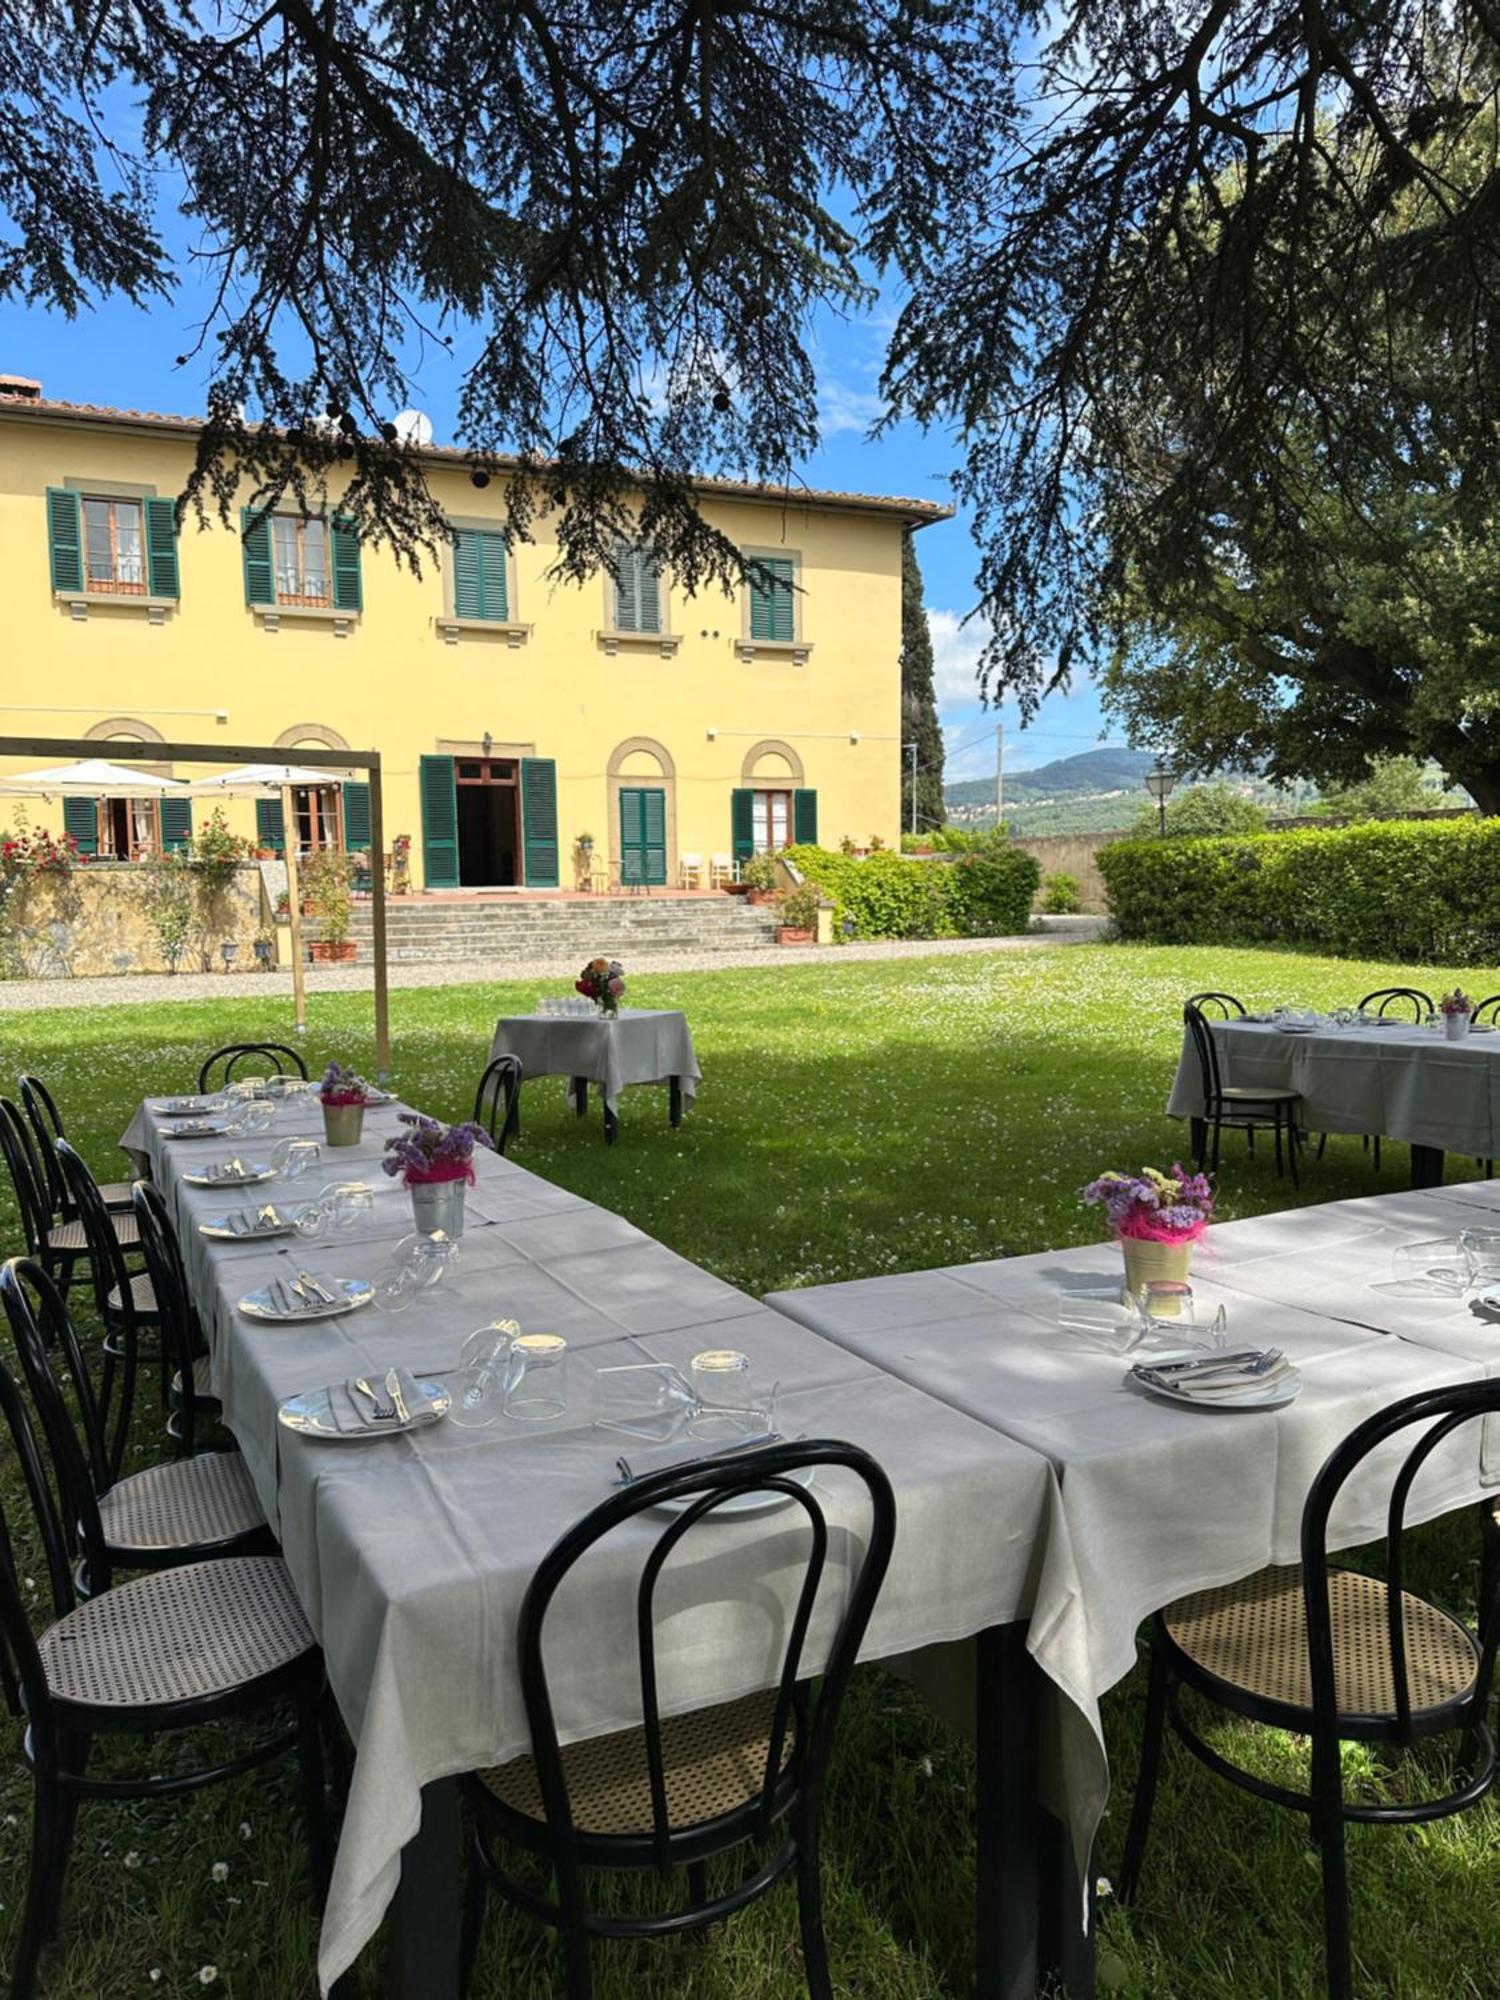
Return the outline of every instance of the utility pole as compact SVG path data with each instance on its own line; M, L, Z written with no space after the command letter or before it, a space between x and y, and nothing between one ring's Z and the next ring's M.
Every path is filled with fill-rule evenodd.
M1004 730L1003 723L996 726L996 824L997 832L1003 824L1004 816Z

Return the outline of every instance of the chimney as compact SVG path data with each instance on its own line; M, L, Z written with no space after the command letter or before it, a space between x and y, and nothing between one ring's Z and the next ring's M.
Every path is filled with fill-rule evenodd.
M0 373L0 395L28 401L40 401L42 397L42 382L38 380L11 373Z

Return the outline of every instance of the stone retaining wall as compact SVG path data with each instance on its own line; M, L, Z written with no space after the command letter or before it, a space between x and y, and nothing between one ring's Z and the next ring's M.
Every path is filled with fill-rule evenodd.
M28 878L13 889L0 933L0 975L52 978L170 971L148 911L157 871L149 864L95 862L78 867L67 877L45 875ZM264 921L260 871L252 864L236 867L228 880L215 885L211 877L192 871L192 925L177 971L219 971L223 964L220 947L228 941L236 946L234 966L241 971L255 969L254 940Z

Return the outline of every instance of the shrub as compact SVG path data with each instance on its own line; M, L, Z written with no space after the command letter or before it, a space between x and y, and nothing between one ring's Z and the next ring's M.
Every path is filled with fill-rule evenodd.
M1065 872L1058 872L1045 877L1042 886L1042 908L1046 913L1054 915L1078 914L1082 909L1081 889L1077 878Z
M775 854L758 850L744 858L740 870L740 880L754 890L768 892L775 889L777 879Z
M1169 796L1166 809L1166 832L1169 837L1201 837L1255 834L1265 829L1265 815L1257 804L1223 780L1195 785ZM1130 829L1136 838L1158 834L1160 809L1154 804L1142 805Z
M968 855L953 864L907 859L890 852L875 853L862 860L807 845L788 849L787 858L834 903L834 937L843 939L847 918L855 938L914 938L962 935L1005 935L1025 931L1040 871L1031 856L1003 841L985 853Z
M1500 820L1387 822L1239 838L1122 841L1102 847L1097 858L1118 932L1123 938L1166 943L1267 943L1314 948L1336 955L1415 961L1492 962L1500 953Z
M817 884L805 879L798 887L783 892L776 897L777 920L783 926L800 929L816 930L821 899Z
M317 849L303 864L303 888L309 910L318 921L320 937L330 944L342 943L349 933L352 911L353 864L349 856L330 849Z

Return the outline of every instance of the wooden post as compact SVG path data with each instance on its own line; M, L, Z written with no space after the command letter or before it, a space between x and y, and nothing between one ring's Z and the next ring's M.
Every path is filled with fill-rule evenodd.
M299 1036L306 1034L306 1001L297 856L297 823L292 787L283 785L281 789L284 845L289 908L295 1020L295 1031Z
M372 907L372 930L376 1063L377 1081L384 1085L390 1074L390 1051L383 813L382 770L378 758L369 764Z

